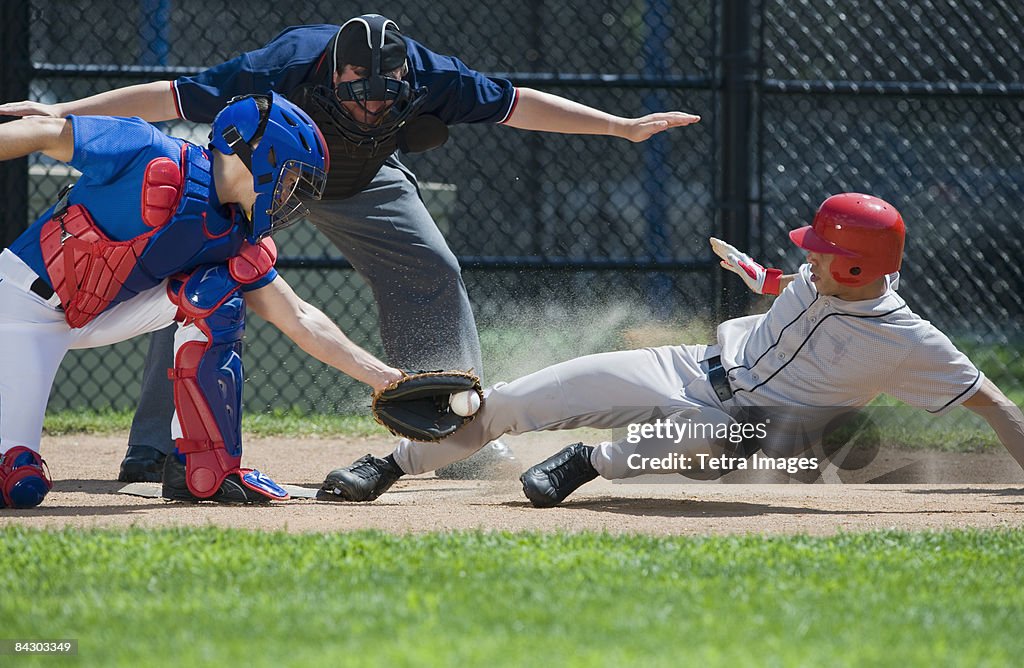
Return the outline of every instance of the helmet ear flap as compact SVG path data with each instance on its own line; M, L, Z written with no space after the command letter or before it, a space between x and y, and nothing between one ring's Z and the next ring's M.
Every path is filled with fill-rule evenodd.
M850 266L854 262L859 262L859 258L850 258L835 256L831 266L831 272L832 276L838 283L855 286L863 284L874 279L866 280L862 280L864 269L860 264Z
M270 96L251 94L232 98L227 105L215 118L211 127L210 141L212 147L226 155L237 155L251 172L253 171L252 160L253 147L263 135L269 115L271 103Z

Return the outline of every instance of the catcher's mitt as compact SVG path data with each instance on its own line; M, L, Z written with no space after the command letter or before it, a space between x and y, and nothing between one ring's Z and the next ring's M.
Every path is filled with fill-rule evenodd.
M418 441L434 442L449 436L462 426L472 420L476 414L464 417L454 413L449 406L450 395L465 391L475 391L482 399L483 395L479 378L470 372L458 371L413 371L373 395L371 410L375 420L395 435Z

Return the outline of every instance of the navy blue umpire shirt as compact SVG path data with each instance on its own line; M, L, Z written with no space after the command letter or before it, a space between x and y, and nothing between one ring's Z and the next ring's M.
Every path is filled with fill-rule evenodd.
M231 98L240 95L275 91L285 95L301 85L311 83L330 85L334 68L332 46L340 26L323 24L287 28L261 49L249 52L194 76L181 77L172 83L177 112L180 117L195 122L210 123ZM509 118L516 104L516 90L509 80L488 78L469 68L457 58L436 54L410 38L402 36L406 43L409 72L405 79L415 88L427 87L427 99L419 114L434 115L447 125L463 123L502 123Z

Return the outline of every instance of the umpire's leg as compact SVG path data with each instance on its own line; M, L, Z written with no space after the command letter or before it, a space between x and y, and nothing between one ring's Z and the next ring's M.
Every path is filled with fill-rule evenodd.
M415 176L395 159L389 159L366 190L348 199L312 203L310 220L344 255L371 288L378 307L381 335L388 362L399 368L473 368L478 375L483 375L481 352L475 321L458 262L419 196ZM503 445L495 443L469 460L438 472L440 476L475 478L501 474L500 468L515 462Z
M310 220L338 248L371 288L378 307L381 337L389 363L400 368L472 368L481 373L482 362L474 318L457 261L420 198L413 176L395 161L389 161L365 190L348 199L312 203Z

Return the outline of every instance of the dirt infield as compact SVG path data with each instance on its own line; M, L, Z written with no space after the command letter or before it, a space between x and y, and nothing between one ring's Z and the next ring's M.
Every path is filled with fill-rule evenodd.
M262 508L180 504L116 494L123 485L113 480L125 445L122 437L72 436L45 439L42 446L56 485L41 507L28 511L0 511L0 526L16 524L40 528L73 527L119 527L214 526L299 532L325 532L372 528L398 533L461 529L636 532L655 534L820 534L890 528L913 530L973 527L984 528L1024 526L1024 473L1006 453L956 454L885 450L863 470L833 472L831 479L844 479L852 484L800 484L775 475L775 483L742 471L730 476L746 475L741 484L691 484L676 476L662 476L672 483L624 484L600 480L589 483L559 508L539 510L529 506L514 475L502 481L471 482L442 480L430 475L402 479L390 492L371 504L346 504L297 499ZM390 441L383 439L274 439L249 439L245 463L267 472L280 482L316 487L328 470L348 463L367 452L386 454ZM525 469L573 440L572 433L533 434L509 441Z

